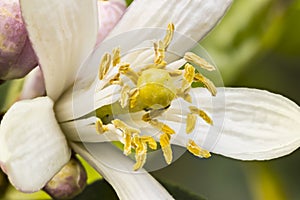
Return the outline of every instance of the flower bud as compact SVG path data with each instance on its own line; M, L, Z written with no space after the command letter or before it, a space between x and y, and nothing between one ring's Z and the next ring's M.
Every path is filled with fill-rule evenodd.
M97 43L98 44L105 38L117 23L120 19L126 9L126 4L124 0L120 0L108 1L107 1L102 0L98 1L98 8L99 26L99 30L98 34Z
M80 161L75 158L71 158L71 160L48 182L44 188L44 191L48 193L49 195L55 199L70 199L81 193L84 188L85 188L87 179L87 175L85 170Z
M24 22L22 20L19 2L18 0L1 0L0 3L0 80L6 80L24 77L27 73L37 65L37 58L33 50L28 37Z
M19 99L32 99L36 97L42 96L46 94L46 92L43 74L40 67L37 67L33 69L25 78L23 86Z

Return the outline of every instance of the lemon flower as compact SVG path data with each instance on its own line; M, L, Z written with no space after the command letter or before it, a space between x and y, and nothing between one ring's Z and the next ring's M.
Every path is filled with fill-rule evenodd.
M13 185L22 191L31 192L41 189L62 166L69 160L71 147L93 165L112 185L121 199L134 199L142 197L150 199L172 199L165 189L141 168L146 162L148 149L155 149L159 147L154 140L159 141L166 163L170 163L172 159L171 143L186 147L193 154L200 157L209 157L211 152L242 160L260 160L276 158L288 154L299 147L299 120L300 109L295 103L279 95L254 89L240 88L215 88L212 82L197 71L190 63L199 65L206 70L215 70L212 66L188 50L192 47L190 43L184 43L181 37L173 37L174 29L180 34L198 41L209 32L225 13L231 1L217 0L213 1L195 0L186 1L136 0L132 4L108 38L102 42L84 63L75 81L76 74L84 60L93 48L96 41L97 29L96 1L55 0L51 1L37 0L32 1L22 0L21 5L22 12L33 47L39 59L39 63L43 70L46 87L47 96L18 102L11 107L2 120L0 130L0 157L1 165ZM143 34L139 31L131 35L134 40L110 40L124 32L146 27L165 28L169 24L165 38L158 37L151 28ZM121 50L129 50L150 39L158 39L154 44L154 48L144 50L122 57ZM124 154L129 156L135 150L135 165L112 146L103 142L112 140L121 141L124 145ZM137 172L125 173L104 164L115 161L115 168L122 167L138 170ZM171 58L164 52L169 49L184 53L183 58ZM212 99L224 95L224 104L211 105ZM203 143L206 137L218 138L207 149ZM207 89L190 87L192 82L201 82ZM84 148L89 144L98 152L97 156ZM110 42L113 47L115 42L119 47L113 49L105 48ZM178 69L184 66L183 71ZM158 134L152 135L155 130Z

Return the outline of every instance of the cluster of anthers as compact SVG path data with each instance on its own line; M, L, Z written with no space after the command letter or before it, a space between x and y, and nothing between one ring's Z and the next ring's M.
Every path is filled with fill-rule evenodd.
M184 64L178 68L178 63L176 66L176 61L169 64L165 61L165 53L173 37L174 31L174 26L171 22L168 26L164 39L154 42L154 63L141 67L130 66L130 63L121 62L120 48L115 48L110 56L109 52L103 56L100 62L99 73L99 80L105 79L109 71L113 68L117 69L115 74L109 80L107 84L117 84L122 88L119 101L112 104L101 107L96 112L98 119L96 123L96 129L99 134L107 133L110 134L117 134L124 146L123 151L126 156L130 155L133 149L135 153L136 162L134 166L134 170L140 169L146 162L147 151L148 147L153 150L157 150L157 143L153 136L142 135L140 130L127 124L121 120L114 117L116 114L127 112L131 113L140 112L144 112L142 120L150 125L159 131L159 143L164 155L165 160L169 165L172 161L171 137L176 133L173 129L166 124L156 119L157 117L162 115L170 106L172 101L177 98L182 98L186 101L192 103L192 99L189 93L193 82L199 82L210 91L214 97L216 94L216 89L213 83L199 72L195 68L191 63L195 64L206 70L211 71L216 69L202 58L191 52L186 52L183 58ZM194 106L189 107L190 112L186 115L186 134L190 133L195 129L196 121L198 117L202 118L208 124L213 125L212 119L202 110ZM186 149L196 156L206 158L210 157L209 151L201 148L194 141L189 139ZM124 81L125 78L131 82L131 86Z

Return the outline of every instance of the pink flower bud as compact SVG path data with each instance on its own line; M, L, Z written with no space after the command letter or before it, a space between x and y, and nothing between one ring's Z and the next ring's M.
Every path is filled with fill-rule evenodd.
M37 59L35 54L32 48L29 40L27 34L21 15L19 1L17 0L1 0L0 3L0 79L5 80L23 77L33 68L37 65Z
M98 5L99 25L99 29L97 43L98 44L107 36L112 29L117 23L126 10L126 6L125 1L121 0L107 1L100 0L99 2L98 0Z

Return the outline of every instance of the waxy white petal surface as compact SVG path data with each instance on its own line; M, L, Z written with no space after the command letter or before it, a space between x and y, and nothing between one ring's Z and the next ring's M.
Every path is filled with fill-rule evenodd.
M64 165L70 158L70 150L64 135L56 121L53 109L53 101L47 97L40 97L35 99L19 101L12 106L4 116L0 128L0 158L1 166L8 176L11 183L18 189L25 192L32 192L40 190Z
M63 91L73 83L78 69L82 62L92 50L96 43L98 29L97 4L97 0L63 0L65 1L57 0L20 0L21 8L23 19L24 19L31 43L38 57L39 63L42 69L44 75L46 88L48 97L49 95L54 101L61 95Z

